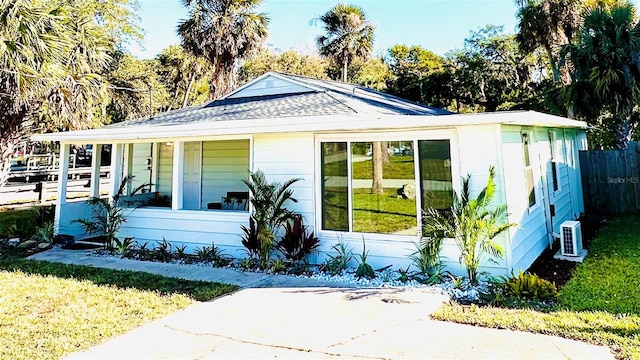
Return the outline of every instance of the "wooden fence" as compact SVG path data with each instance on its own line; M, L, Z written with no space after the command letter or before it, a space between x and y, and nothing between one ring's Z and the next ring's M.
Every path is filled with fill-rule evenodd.
M640 211L640 143L632 142L626 150L597 150L579 151L580 162L585 208L586 213L597 214L618 214L622 213Z

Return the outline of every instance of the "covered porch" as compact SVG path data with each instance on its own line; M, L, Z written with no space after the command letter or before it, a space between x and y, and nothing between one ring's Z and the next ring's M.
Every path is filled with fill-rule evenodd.
M211 242L228 247L241 247L239 235L240 225L248 225L249 213L248 190L243 181L247 179L251 170L252 136L234 136L220 137L210 136L199 138L162 138L106 143L93 143L93 151L89 192L91 197L112 197L117 193L121 183L128 175L134 178L125 186L123 195L140 205L128 212L127 219L118 233L119 237L132 237L141 244L167 240L175 246L185 246L191 250ZM58 192L56 199L56 214L55 233L73 235L78 239L90 237L75 220L92 217L92 209L85 199L67 199L69 169L68 156L72 145L81 141L61 142ZM99 185L102 146L111 146L108 194L100 193ZM140 190L133 194L134 189Z

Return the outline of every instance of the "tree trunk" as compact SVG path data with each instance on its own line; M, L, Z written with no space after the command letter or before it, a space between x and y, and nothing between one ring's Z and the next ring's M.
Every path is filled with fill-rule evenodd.
M187 106L190 93L194 81L193 76L189 81L189 83L187 89L186 88L185 93L183 101L182 108L184 108Z
M628 145L632 138L635 126L635 124L632 124L631 116L623 116L620 120L616 127L615 134L616 141L615 148L618 149L627 149Z
M11 111L9 110L2 109L7 112L0 117L1 122L0 127L1 132L0 135L0 188L4 187L9 177L11 165L11 161L14 152L21 139L22 131L22 124L24 117L26 114L26 110L24 107L16 113L12 114L6 114Z
M382 163L384 164L388 164L390 163L388 150L388 146L389 146L387 141L383 141L382 143L381 141L382 155Z
M383 167L382 150L381 142L373 142L372 147L372 153L373 157L372 162L372 175L373 179L372 188L372 193L380 195L384 193L383 178Z
M348 66L346 59L343 64L342 75L342 81L346 83L347 82L347 78Z

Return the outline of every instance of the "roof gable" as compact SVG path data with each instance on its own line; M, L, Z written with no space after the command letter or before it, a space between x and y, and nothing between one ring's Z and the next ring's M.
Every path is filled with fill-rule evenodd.
M318 91L316 89L302 84L282 76L279 76L273 73L268 73L256 79L237 89L231 93L223 97L222 99L234 99L241 98L288 94L293 94Z

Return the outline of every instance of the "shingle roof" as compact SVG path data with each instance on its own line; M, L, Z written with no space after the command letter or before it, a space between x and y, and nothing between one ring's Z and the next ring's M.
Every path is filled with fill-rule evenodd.
M384 114L393 115L443 115L452 114L445 110L429 107L376 91L362 86L326 80L321 80L298 76L276 73L278 77L299 83L309 88L309 92L287 93L282 94L219 99L203 106L193 107L161 113L151 118L141 118L107 126L108 128L141 125L177 125L201 122L256 119L265 119L285 117L298 117L332 115Z

